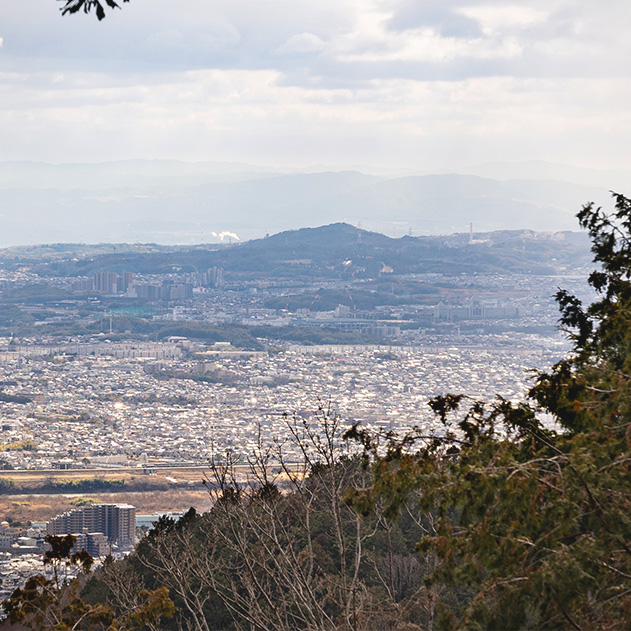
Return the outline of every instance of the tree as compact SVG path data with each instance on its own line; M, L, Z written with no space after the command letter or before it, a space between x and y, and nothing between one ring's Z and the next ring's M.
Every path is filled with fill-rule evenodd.
M0 494L5 493L9 493L13 488L15 484L14 479L5 477L0 477Z
M321 404L316 418L285 418L292 440L274 445L259 444L253 452L239 459L233 451L212 458L207 483L214 507L202 516L191 510L179 522L163 517L125 560L108 565L87 586L85 597L89 602L104 602L117 609L119 605L133 601L134 594L142 589L167 588L178 615L162 629L278 631L329 631L333 629L360 631L376 629L412 631L433 618L435 600L423 583L429 567L413 548L425 527L406 514L393 520L382 513L380 505L363 515L347 499L347 488L368 484L367 472L342 438L343 422L327 404Z
M62 15L73 14L83 9L84 13L90 13L94 8L99 21L105 18L106 14L105 11L104 4L111 8L120 8L119 4L113 0L57 0L66 3L61 9ZM121 0L124 2L129 2L129 0Z
M62 536L49 535L45 538L48 548L43 557L44 563L53 567L53 576L50 580L43 575L36 575L28 578L23 588L16 589L7 600L1 603L10 623L38 631L140 631L147 628L156 631L160 628L159 623L163 617L173 615L174 609L166 588L151 591L140 589L121 608L114 610L109 603L87 603L80 596L82 585L93 564L93 558L84 550L73 551L76 539L72 534ZM77 567L79 574L71 571Z
M588 203L578 215L580 225L590 233L594 261L601 266L588 277L597 299L587 306L564 290L559 290L560 321L572 342L572 352L548 371L539 374L526 402L513 404L498 397L490 403L468 400L461 395L448 394L430 402L444 429L429 436L416 431L402 439L389 435L380 447L378 439L355 428L350 435L362 442L375 480L370 487L355 492L355 502L367 505L382 500L391 514L398 513L413 491L419 499L417 511L436 518L436 531L421 538L417 547L422 554L434 554L439 562L431 580L436 585L461 586L459 603L441 603L441 626L453 629L631 629L631 266L631 200L614 193L615 209L611 215ZM554 426L542 422L542 412L553 416Z
M210 488L215 498L214 519L206 529L206 538L217 542L217 549L223 551L214 558L218 571L208 573L213 588L236 619L246 621L255 628L280 630L303 629L314 630L364 628L372 604L361 575L365 541L369 535L363 531L361 517L344 503L345 489L363 476L360 468L343 454L339 419L328 406L319 406L319 422L311 424L287 417L295 448L302 456L299 468L292 467L283 454L259 444L249 463L251 486L245 488L238 481L237 470L229 456L221 465L215 461ZM287 482L290 494L283 496L278 486L283 477ZM278 461L278 474L271 474L273 461ZM234 577L240 575L240 588L234 589Z
M72 553L76 538L71 534L64 536L46 536L48 548L44 555L44 564L53 566L53 578L49 579L42 575L37 575L29 578L23 588L16 589L8 600L3 601L2 606L11 624L21 624L28 628L40 630L89 628L90 629L106 629L113 620L113 613L106 605L89 606L78 597L76 586L70 584L69 570L73 567L77 567L84 572L89 572L94 559L84 550Z
M14 470L15 468L8 460L4 458L0 458L0 470Z

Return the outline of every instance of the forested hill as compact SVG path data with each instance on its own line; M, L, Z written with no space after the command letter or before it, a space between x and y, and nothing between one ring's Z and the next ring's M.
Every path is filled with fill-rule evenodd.
M529 230L498 231L487 233L463 233L446 236L409 236L393 238L344 223L335 223L325 226L288 231L252 241L222 245L176 246L113 244L59 244L48 246L35 246L0 250L0 264L7 266L30 264L41 276L86 276L102 270L144 273L195 272L217 265L228 271L258 273L280 276L373 277L381 273L401 274L430 272L451 273L482 273L502 270L523 273L551 273L584 267L590 260L588 240L585 234L576 232L537 232Z

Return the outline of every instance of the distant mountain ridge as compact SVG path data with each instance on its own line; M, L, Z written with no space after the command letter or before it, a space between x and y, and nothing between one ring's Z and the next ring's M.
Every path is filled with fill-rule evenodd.
M628 190L631 185L631 173L621 169L592 169L562 164L557 164L541 160L530 160L532 161L509 163L493 162L474 166L465 170L466 173L482 177L503 180L521 179L526 180L536 180L559 181L596 187L621 192Z
M393 236L408 234L448 234L465 231L472 222L476 230L533 229L539 231L576 230L575 215L585 202L609 203L608 188L548 179L497 179L457 173L385 177L352 171L288 172L234 163L186 163L175 161L134 160L99 164L51 165L40 163L0 163L0 219L3 225L0 246L60 242L150 242L164 244L190 244L211 242L222 232L232 232L243 241L286 230L343 221Z
M183 246L129 245L122 244L89 246L66 244L36 248L12 248L0 251L0 261L11 267L28 261L41 276L89 276L98 271L127 271L146 274L182 273L203 271L213 266L223 267L227 273L254 275L268 278L299 277L364 278L415 273L490 273L557 274L580 268L591 260L586 234L573 232L541 233L530 231L501 231L471 234L463 233L446 236L401 237L394 238L341 222L322 226L282 232L265 238L227 246L203 245Z

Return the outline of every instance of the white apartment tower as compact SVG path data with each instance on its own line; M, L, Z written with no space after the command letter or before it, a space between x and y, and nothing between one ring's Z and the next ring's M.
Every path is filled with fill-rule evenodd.
M110 543L125 548L133 546L135 542L135 507L127 504L96 504L71 510L55 517L48 522L48 535L58 535L88 533L103 533Z

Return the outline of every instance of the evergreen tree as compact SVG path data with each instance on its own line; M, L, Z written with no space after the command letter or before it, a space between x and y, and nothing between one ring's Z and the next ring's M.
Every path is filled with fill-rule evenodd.
M459 413L467 399L461 395L446 395L429 402L445 430L426 437L414 432L402 441L389 436L386 452L379 451L378 441L355 428L351 433L364 444L376 480L371 487L354 493L354 502L369 505L381 498L394 515L413 492L419 497L418 510L436 518L436 531L422 538L417 547L422 554L434 554L439 561L432 583L461 586L459 604L442 604L441 627L455 629L631 629L631 388L631 200L615 194L615 210L611 215L589 203L577 216L592 237L594 260L601 267L588 277L597 299L587 306L563 289L556 294L561 312L560 321L573 343L569 356L538 376L526 402L515 405L498 397L492 403L470 402L463 416ZM553 416L555 425L542 423L542 412Z
M111 602L88 603L81 596L82 585L95 560L84 550L73 551L76 539L72 533L64 536L49 535L45 538L48 548L43 557L44 564L53 567L53 576L50 580L43 575L36 575L29 578L23 588L16 589L7 600L2 602L2 607L12 628L40 631L138 631L144 630L159 631L161 620L174 614L174 607L165 587L151 591L137 588L132 600L115 611ZM79 568L80 574L71 572L71 568Z

